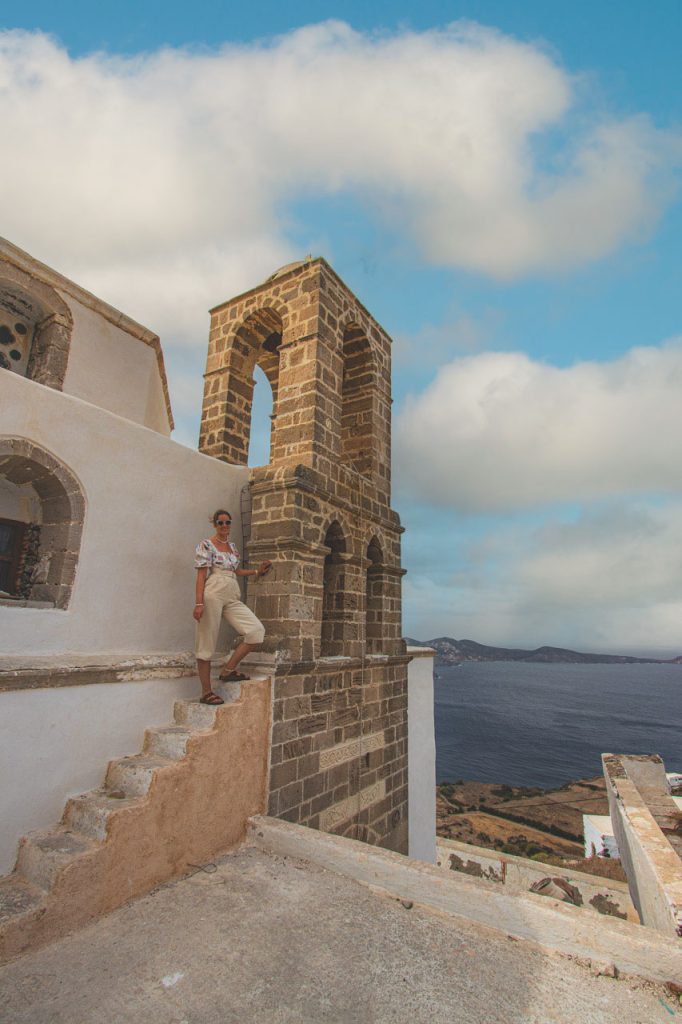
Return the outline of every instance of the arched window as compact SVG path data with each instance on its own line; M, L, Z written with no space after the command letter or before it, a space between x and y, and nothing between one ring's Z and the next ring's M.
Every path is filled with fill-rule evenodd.
M48 602L61 609L67 608L71 596L79 554L85 507L83 491L75 476L47 451L23 438L0 438L0 591L3 600L27 600Z
M254 376L257 366L268 381L272 394L272 412L273 434L276 420L279 380L279 358L283 332L283 322L277 311L271 308L263 308L249 314L236 329L229 328L230 338L224 355L209 356L209 363L216 359L220 364L206 374L199 450L210 453L217 444L221 448L221 457L232 463L243 466L248 464L254 395ZM265 463L271 461L269 451ZM255 459L258 446L252 455ZM226 325L222 330L229 331Z
M345 538L340 524L335 520L328 528L323 544L329 549L324 561L322 622L321 631L321 656L335 656L344 654L344 624L346 609L346 594L344 556L346 552Z
M368 563L366 577L366 624L365 633L367 654L374 654L382 652L384 625L383 615L385 595L383 582L383 555L378 539L374 536L368 545L367 554Z
M9 370L56 389L62 389L67 366L72 329L72 313L58 294L53 289L3 261L0 265L0 369Z
M254 386L251 413L251 419L248 454L248 463L249 467L266 465L270 462L271 454L271 440L273 416L273 392L269 380L260 365L255 365L253 376Z
M343 460L358 472L366 476L371 476L374 463L373 404L374 400L375 378L371 348L365 333L355 324L350 324L345 327L342 346L343 356L342 405L341 414L341 446Z

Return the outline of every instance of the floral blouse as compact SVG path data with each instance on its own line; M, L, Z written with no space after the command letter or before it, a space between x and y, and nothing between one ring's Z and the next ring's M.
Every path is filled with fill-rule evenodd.
M236 571L239 565L240 559L240 554L238 550L234 545L230 544L230 550L226 551L219 551L210 539L203 539L197 547L194 567L198 569L206 567L210 570L214 567Z

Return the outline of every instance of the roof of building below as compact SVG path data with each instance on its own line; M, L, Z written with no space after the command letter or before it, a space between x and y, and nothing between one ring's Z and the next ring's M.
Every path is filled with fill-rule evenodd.
M147 1024L243 1024L254 1021L300 1024L389 1024L458 1024L551 1021L574 1024L663 1019L660 999L672 1001L663 988L642 982L593 975L584 965L483 927L409 905L310 863L245 847L183 880L163 887L69 937L0 969L4 1024L74 1021L103 1024L113 1021L143 1021Z

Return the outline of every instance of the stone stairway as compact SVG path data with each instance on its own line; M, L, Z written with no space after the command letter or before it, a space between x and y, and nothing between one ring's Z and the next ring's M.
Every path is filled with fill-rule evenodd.
M217 707L204 705L195 700L174 702L174 723L146 730L142 753L109 762L102 788L68 799L61 822L48 830L31 833L22 839L14 872L0 880L0 962L59 937L134 898L239 844L245 836L248 817L265 810L270 724L270 679L260 679L220 687L225 704Z

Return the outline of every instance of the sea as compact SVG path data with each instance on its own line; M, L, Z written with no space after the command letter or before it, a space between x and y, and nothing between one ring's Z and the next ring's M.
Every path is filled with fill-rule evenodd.
M464 780L505 783L509 785L555 787L572 780L602 774L601 753L659 753L664 760L667 771L682 771L682 665L638 664L627 665L543 664L512 662L466 662L456 666L436 666L435 693L436 782Z

